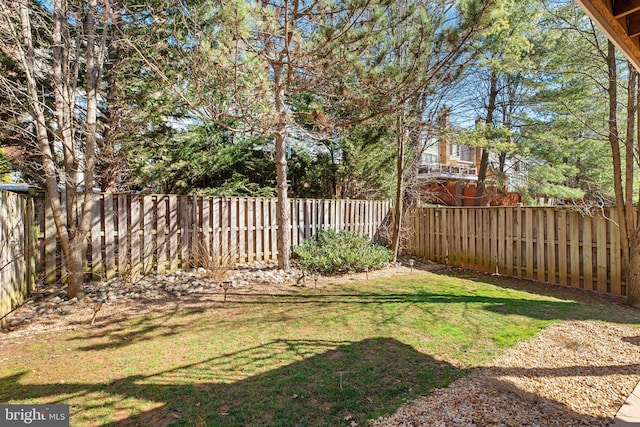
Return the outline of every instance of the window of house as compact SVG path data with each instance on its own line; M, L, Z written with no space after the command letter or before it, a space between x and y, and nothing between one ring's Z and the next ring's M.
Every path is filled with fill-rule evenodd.
M471 147L464 145L465 146L460 146L460 160L469 162L473 162L475 159L475 153L473 149Z
M458 158L460 155L460 146L455 144L452 144L448 147L450 147L450 157L454 158Z
M427 153L423 153L422 159L424 165L430 165L437 164L438 162L438 156L437 154Z

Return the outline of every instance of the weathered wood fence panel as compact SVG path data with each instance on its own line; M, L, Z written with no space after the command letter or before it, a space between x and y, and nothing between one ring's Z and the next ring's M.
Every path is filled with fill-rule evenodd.
M22 302L34 288L36 280L36 225L34 221L35 216L33 199L11 193L0 191L0 324L4 317Z
M621 264L620 234L616 221L616 209L608 208L591 216L569 209L541 207L498 207L462 208L417 207L408 217L406 225L414 230L409 235L406 251L410 254L441 263L487 272L624 296L627 290Z
M238 262L276 260L277 256L276 200L255 198L218 198L191 196L105 194L97 194L84 261L85 271L95 279L144 274L161 274L190 266L194 257L203 251L213 256L230 256ZM293 247L319 230L325 229L358 231L380 241L390 212L391 201L329 200L294 200L290 201L291 210L290 235ZM64 272L52 217L49 212L48 199L45 199L37 213L43 269L47 283L65 279Z

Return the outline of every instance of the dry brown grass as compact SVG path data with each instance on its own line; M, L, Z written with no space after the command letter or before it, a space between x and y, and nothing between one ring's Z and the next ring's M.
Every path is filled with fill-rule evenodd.
M197 246L195 252L190 261L190 265L195 268L203 268L205 271L205 275L207 278L215 281L223 279L229 270L233 268L234 262L236 258L235 254L231 251L225 252L223 253L219 248L215 246L211 248L207 247L208 246L201 242Z

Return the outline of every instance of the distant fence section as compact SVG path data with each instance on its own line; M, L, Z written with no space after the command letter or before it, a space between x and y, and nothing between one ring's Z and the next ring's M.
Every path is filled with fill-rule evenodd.
M276 199L248 198L222 198L164 195L98 194L96 198L90 235L84 248L85 271L95 278L157 273L161 274L189 267L194 256L204 250L214 256L229 255L241 262L277 260ZM379 240L383 236L391 206L391 201L335 200L294 200L290 201L291 212L290 225L291 245L295 246L321 229L352 230ZM37 218L40 229L40 267L47 283L65 278L65 268L56 237L56 231L49 207L49 200L45 199L36 205Z
M0 320L16 307L23 302L35 285L36 275L35 269L36 255L36 229L34 221L34 208L33 199L4 191L0 191Z
M620 237L615 209L605 209L589 216L574 210L544 207L520 207L444 208L418 207L407 216L406 226L413 230L408 240L406 249L410 254L441 263L490 273L494 273L618 295L626 296L626 287L622 273Z

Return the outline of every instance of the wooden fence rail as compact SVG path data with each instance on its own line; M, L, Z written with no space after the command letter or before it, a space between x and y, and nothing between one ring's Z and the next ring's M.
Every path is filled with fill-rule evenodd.
M265 261L277 259L276 216L276 199L248 198L219 198L192 196L157 195L100 194L95 205L91 231L84 250L85 270L95 278L111 278L119 275L164 273L190 267L193 257L204 249L212 255L231 255L238 262ZM303 239L312 237L319 229L352 230L379 240L388 219L391 201L335 200L296 200L291 200L290 234L292 247L298 245ZM65 271L47 198L36 204L37 219L40 226L40 266L48 283L65 277Z
M624 296L626 289L621 267L621 254L620 237L615 209L606 209L591 216L576 211L554 207L519 207L443 208L419 207L407 216L406 226L413 230L407 243L407 253L445 264L486 272L500 274Z
M16 307L23 302L35 285L35 232L33 199L0 190L0 324L3 323L3 318Z

